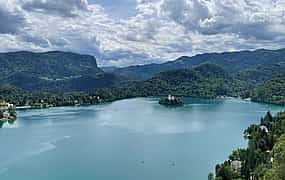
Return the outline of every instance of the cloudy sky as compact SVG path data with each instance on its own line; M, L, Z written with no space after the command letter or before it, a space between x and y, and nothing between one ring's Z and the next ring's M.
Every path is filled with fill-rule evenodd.
M94 55L98 59L98 63L103 66L123 66L172 60L182 55L194 55L200 53L230 51L261 48L276 49L285 47L285 0L0 0L0 52L28 50L37 52L55 50L69 51Z

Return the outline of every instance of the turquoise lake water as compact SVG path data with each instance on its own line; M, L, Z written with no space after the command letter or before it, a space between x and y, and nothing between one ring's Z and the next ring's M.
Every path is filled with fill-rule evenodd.
M0 131L0 180L7 180L92 180L206 180L209 172L214 170L215 164L225 160L233 149L247 146L242 134L244 129L253 123L258 123L261 117L269 110L275 113L285 109L284 107L248 102L236 99L226 99L208 100L187 98L183 99L186 103L184 107L170 108L158 105L156 98L138 98L118 101L112 103L101 105L78 107L61 107L45 109L19 111L17 121L12 125L5 125Z

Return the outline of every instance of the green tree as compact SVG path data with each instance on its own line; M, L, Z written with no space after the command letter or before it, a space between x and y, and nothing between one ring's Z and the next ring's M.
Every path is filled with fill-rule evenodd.
M216 166L216 176L217 178L221 178L223 180L232 180L234 176L234 172L232 170L230 166L230 162L226 161L223 164L219 165Z
M4 118L4 111L2 110L0 110L0 119Z
M208 176L208 180L214 180L214 174L213 173L209 173Z

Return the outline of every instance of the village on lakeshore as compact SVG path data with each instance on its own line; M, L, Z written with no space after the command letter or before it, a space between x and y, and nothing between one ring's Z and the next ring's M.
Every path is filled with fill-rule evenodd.
M0 127L5 123L12 123L16 120L17 116L16 109L16 106L13 104L8 103L4 101L2 102L0 102Z

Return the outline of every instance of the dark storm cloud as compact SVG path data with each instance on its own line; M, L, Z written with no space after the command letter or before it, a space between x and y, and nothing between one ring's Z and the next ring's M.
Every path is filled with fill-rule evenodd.
M254 0L250 2L245 0L235 1L237 0L230 0L226 1L222 0L163 0L161 7L162 13L178 24L184 27L187 32L197 32L203 35L227 34L236 34L243 38L253 38L261 40L273 40L280 36L284 36L284 29L274 28L274 26L284 23L285 20L283 5L281 1L274 1L262 0L258 1Z
M48 14L54 14L63 16L68 17L73 17L77 15L78 11L87 11L88 7L88 3L87 0L31 0L33 1L28 1L23 4L22 7L24 9L28 11L33 11L40 12Z
M5 34L13 34L17 32L21 27L24 23L24 18L22 15L15 12L10 11L5 7L0 4L0 24L1 22L0 29L0 33Z

